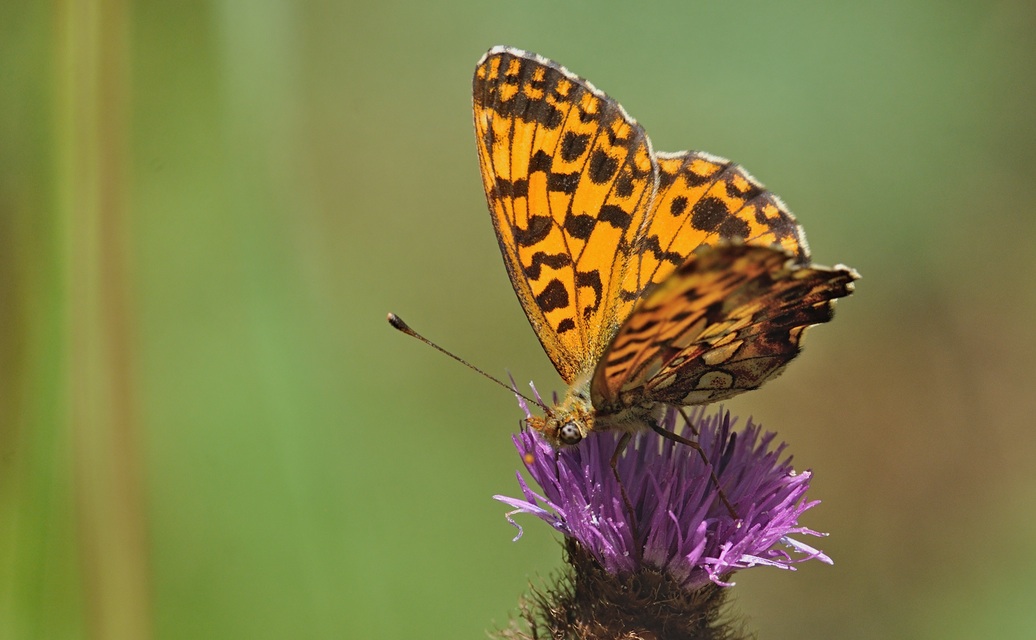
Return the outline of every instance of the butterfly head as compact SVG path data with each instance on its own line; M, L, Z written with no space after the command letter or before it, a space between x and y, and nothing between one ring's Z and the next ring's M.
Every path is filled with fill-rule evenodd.
M544 417L532 416L526 419L526 424L538 432L555 448L578 445L593 428L594 411L584 390L573 387L563 401L552 408L544 407L545 413Z

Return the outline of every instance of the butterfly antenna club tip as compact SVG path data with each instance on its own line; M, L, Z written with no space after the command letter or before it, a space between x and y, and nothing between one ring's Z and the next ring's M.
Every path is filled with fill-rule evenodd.
M398 316L391 312L387 314L387 320L391 326L405 333L413 333L412 329Z

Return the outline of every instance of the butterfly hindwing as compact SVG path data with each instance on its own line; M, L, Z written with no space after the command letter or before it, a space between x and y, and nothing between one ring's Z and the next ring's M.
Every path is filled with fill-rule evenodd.
M849 295L857 273L845 267L826 268L798 265L795 254L769 247L732 244L700 249L659 286L650 290L618 332L595 372L591 388L592 402L600 411L645 403L692 405L721 400L758 387L778 374L799 351L804 328L832 319L834 299Z

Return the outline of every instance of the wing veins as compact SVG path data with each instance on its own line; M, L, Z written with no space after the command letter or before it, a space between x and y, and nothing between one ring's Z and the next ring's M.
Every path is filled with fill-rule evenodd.
M660 354L660 350L651 347L660 343L659 336L676 324L671 316L662 316L649 336L645 339L635 341L638 346L635 355L622 374L623 379L628 381L637 377L641 369L649 363L651 359ZM663 370L681 351L677 351L668 358L660 359L659 371ZM633 318L637 312L636 307L629 317ZM622 389L623 385L619 385L616 389ZM644 384L650 383L650 377ZM607 360L602 360L606 367ZM622 332L620 328L617 334Z
M578 255L573 254L568 245L569 237L562 227L562 235L566 244L566 249L572 258L571 269L572 269L573 295L575 303L573 310L582 344L589 346L588 323L583 315L577 276L579 265L582 261L582 257L590 243L590 238L587 238ZM580 176L585 176L587 172L587 167L593 154L593 150L604 130L604 126L598 126L587 149L586 157L579 169ZM583 369L593 365L593 357L597 355L588 351L584 356ZM565 213L566 217L573 212L573 203L575 199L575 193L573 193L567 204ZM558 149L562 143L563 136L559 136L554 152L553 157L558 157ZM573 107L569 109L566 119L566 123L573 113L578 112L577 108ZM593 95L587 88L581 86L581 89ZM601 103L607 105L606 100ZM599 211L594 214L599 215Z
M677 239L693 217L693 209L731 167L737 166L733 162L727 161L721 170L715 172L711 180L703 190L701 196L693 202L687 202L687 211L675 232L668 237L664 250L668 251L675 243ZM646 241L650 223L658 213L656 206L662 200L654 201L658 197L657 182L656 189L649 207L642 234L638 239L638 243ZM642 295L645 288L656 282L656 277L663 262L659 261L651 272L646 281L638 276L638 285L641 289L637 295ZM694 151L686 151L684 152L670 152L674 155L681 155L683 159L674 177L674 183L680 179L680 173L687 166L690 155L699 153ZM661 153L667 156L667 151Z

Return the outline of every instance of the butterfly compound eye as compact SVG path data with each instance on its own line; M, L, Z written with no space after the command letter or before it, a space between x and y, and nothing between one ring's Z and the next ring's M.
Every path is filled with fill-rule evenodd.
M579 443L584 438L574 423L570 422L566 422L559 430L559 438L562 443L566 445L574 445Z

